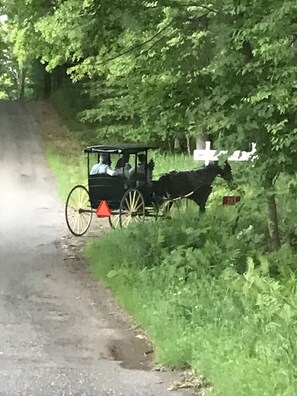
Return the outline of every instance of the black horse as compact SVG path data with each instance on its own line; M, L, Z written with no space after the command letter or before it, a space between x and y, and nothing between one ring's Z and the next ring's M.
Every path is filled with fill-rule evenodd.
M228 162L226 160L224 167L220 167L217 163L213 163L198 170L186 171L173 171L161 176L158 182L158 189L173 199L180 197L184 197L192 200L199 205L200 212L205 212L205 205L209 196L212 191L212 184L215 178L219 175L225 180L229 182L233 181L232 171Z

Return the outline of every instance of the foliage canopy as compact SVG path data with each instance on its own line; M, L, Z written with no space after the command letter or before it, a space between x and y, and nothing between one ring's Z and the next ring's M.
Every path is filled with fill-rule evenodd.
M60 88L66 77L65 70L73 83L83 84L84 93L90 98L90 105L80 112L80 120L96 126L98 139L169 142L175 139L183 140L208 135L219 145L229 149L246 149L252 141L256 142L258 159L256 166L261 183L267 193L271 227L275 248L280 244L277 234L277 216L273 193L274 182L281 172L294 173L297 149L296 142L297 128L295 111L296 105L296 18L297 6L294 0L277 1L251 0L202 1L182 0L116 0L112 2L108 0L28 0L25 7L21 0L2 0L2 9L7 15L14 55L21 70L36 79L36 69L32 68L34 58L44 65L45 91Z

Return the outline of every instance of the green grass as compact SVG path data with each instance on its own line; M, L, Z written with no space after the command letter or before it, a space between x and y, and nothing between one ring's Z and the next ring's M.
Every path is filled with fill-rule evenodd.
M173 367L192 367L210 380L214 388L213 395L234 396L287 396L297 394L297 385L295 364L297 356L296 337L297 314L294 302L296 298L295 278L290 270L291 277L275 280L268 275L266 266L273 268L281 260L283 266L295 266L296 256L290 249L285 248L275 255L261 251L263 237L261 226L257 230L258 240L249 237L245 219L241 224L240 230L235 236L230 233L236 217L236 210L232 212L217 207L209 211L202 220L196 213L189 211L180 218L166 222L152 222L108 233L102 239L93 241L86 249L94 273L111 287L119 300L147 331L155 346L157 361ZM239 275L236 270L244 265L245 275ZM251 221L256 228L258 219ZM248 261L251 267L245 266Z
M46 152L49 165L55 177L56 181L57 191L60 198L65 202L70 191L75 185L80 184L87 185L87 170L84 156L63 156L57 152L53 145L48 143L46 147Z
M149 159L151 158L155 161L154 177L157 178L164 173L168 172L172 170L190 170L201 166L201 163L194 161L193 157L185 154L169 155L161 154L157 151L153 151L149 153Z

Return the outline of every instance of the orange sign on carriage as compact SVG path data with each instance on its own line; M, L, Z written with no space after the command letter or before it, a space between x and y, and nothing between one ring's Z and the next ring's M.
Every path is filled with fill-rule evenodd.
M96 211L97 217L109 217L111 216L111 212L108 204L107 201L103 200L98 207Z

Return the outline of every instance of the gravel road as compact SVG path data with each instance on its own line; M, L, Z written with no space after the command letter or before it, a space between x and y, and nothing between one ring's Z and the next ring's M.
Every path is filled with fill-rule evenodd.
M180 391L172 392L166 390L178 374L157 372L148 369L144 356L148 345L135 336L135 331L113 299L111 293L95 281L89 273L87 265L79 255L79 247L76 240L70 236L65 226L63 205L57 197L53 177L48 169L37 124L31 115L21 103L0 101L0 110L0 275L0 395L23 396L73 395L80 396L110 395L143 396L183 395L188 393Z

